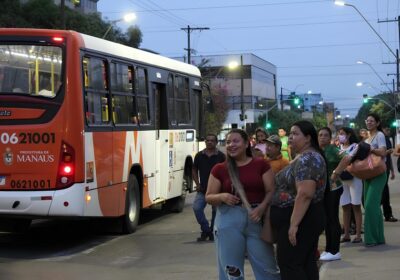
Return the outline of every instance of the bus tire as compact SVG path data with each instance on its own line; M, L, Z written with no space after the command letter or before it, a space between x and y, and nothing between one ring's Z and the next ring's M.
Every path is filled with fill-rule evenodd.
M136 176L131 174L129 177L127 190L126 195L125 213L122 217L122 233L127 234L135 232L139 221L141 201L140 196L139 185Z

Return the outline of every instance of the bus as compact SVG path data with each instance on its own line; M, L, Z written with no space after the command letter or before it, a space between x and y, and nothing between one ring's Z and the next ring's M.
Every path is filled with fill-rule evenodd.
M194 155L198 150L198 137L202 107L200 72L197 67L146 51L129 47L73 31L59 30L0 28L0 221L5 221L19 228L28 228L34 219L83 218L113 218L120 220L121 230L125 233L135 232L141 209L162 206L169 210L179 212L183 210L186 193L193 191L192 168Z

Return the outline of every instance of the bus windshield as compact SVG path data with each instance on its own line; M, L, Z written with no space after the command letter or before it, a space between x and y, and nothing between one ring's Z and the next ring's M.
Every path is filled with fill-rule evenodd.
M62 48L55 46L33 45L0 45L0 94L8 94L38 96L52 98L56 96L62 82L62 75L61 75L63 59L63 55Z

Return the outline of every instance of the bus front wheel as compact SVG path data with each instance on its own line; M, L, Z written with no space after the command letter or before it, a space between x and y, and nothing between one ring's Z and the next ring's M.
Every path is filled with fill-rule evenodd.
M140 209L140 196L139 185L137 179L135 175L130 175L128 182L128 188L126 194L125 214L122 218L122 232L126 234L133 233L136 229L139 221Z

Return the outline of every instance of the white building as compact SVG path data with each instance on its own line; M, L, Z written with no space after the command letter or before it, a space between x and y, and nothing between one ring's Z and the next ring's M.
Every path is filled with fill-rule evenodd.
M206 60L206 62L201 68L203 79L212 88L225 88L228 94L226 101L229 109L228 115L224 125L225 130L234 127L246 127L246 130L253 131L257 125L259 116L267 113L271 108L276 106L276 76L277 70L275 65L253 54L229 54L225 55L195 56L191 58L192 64L199 65ZM237 65L233 70L227 66L234 61ZM246 117L244 120L240 119L242 108ZM243 95L242 92L242 80L243 82Z

